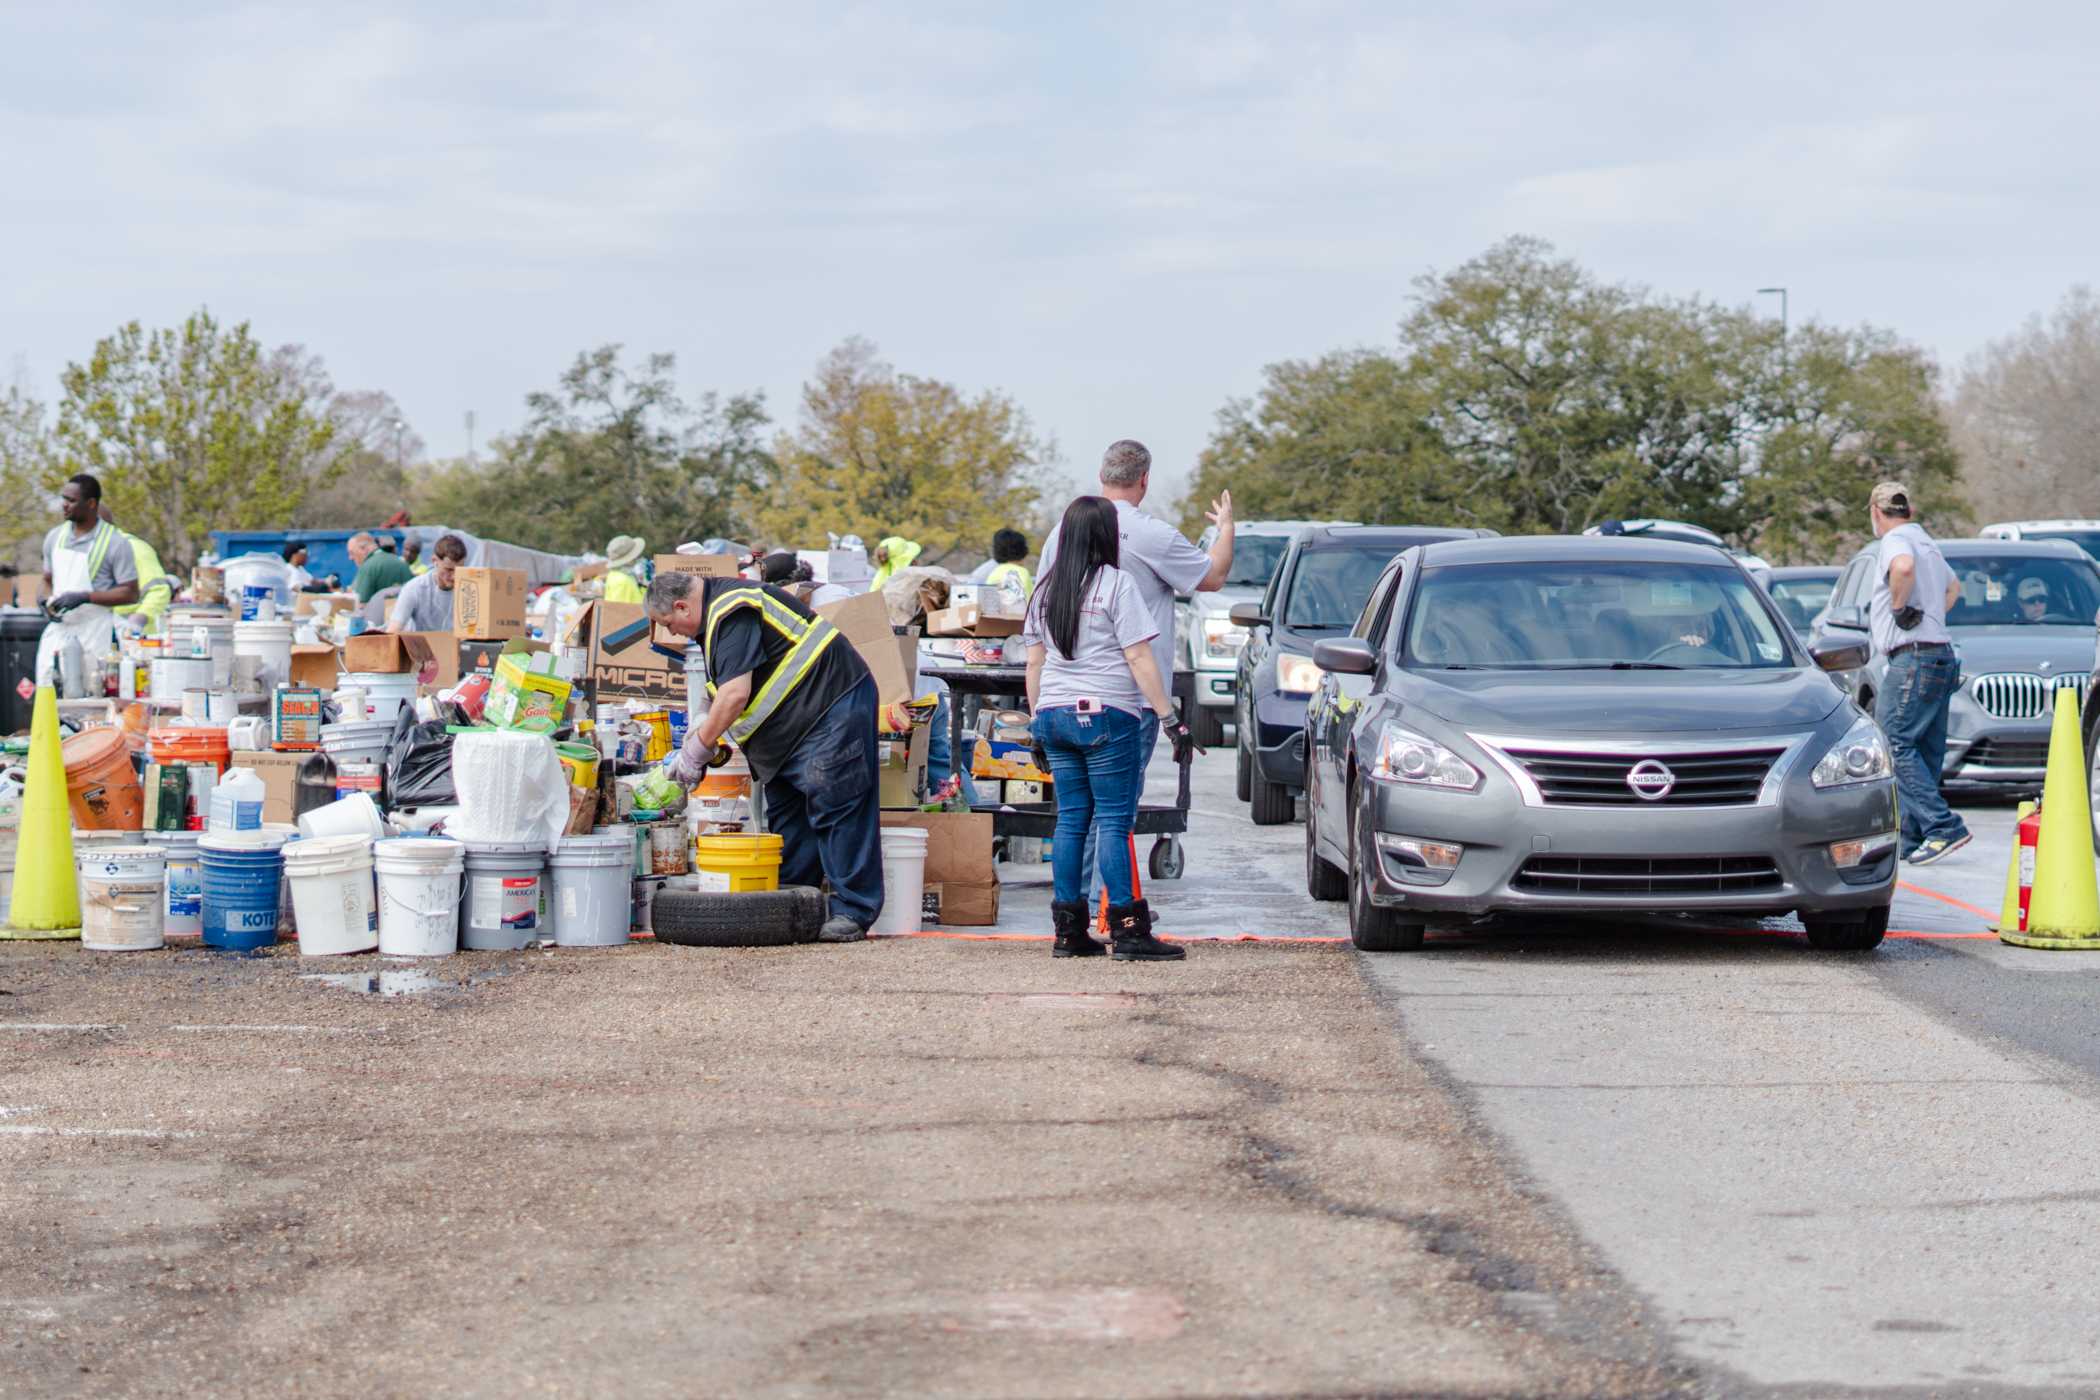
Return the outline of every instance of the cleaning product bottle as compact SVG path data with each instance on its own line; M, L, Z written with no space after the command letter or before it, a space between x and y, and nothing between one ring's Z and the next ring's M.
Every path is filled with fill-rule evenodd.
M262 812L266 797L266 787L259 775L247 768L230 768L214 786L209 800L208 829L214 831L253 830L262 826Z

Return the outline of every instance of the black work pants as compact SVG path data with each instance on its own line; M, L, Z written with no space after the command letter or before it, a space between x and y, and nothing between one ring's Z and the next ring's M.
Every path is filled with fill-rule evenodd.
M781 770L764 784L769 830L783 839L781 884L815 886L829 879L831 915L850 919L864 929L874 922L885 900L880 843L876 685L871 676L835 703L809 731Z

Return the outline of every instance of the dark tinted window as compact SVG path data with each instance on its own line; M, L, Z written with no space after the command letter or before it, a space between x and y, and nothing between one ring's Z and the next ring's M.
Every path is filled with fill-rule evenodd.
M1398 571L1394 569L1388 572L1377 584L1353 632L1353 636L1376 643L1383 638L1390 619L1393 600L1397 593Z
M1782 614L1796 631L1806 633L1813 619L1829 601L1835 585L1835 579L1800 579L1775 580L1769 590Z
M1392 547L1382 546L1371 549L1334 547L1308 549L1300 555L1291 578L1282 626L1318 630L1347 631L1358 619L1376 581L1396 552Z
M1236 535L1234 543L1234 560L1225 587L1267 588L1291 543L1286 535L1245 535Z

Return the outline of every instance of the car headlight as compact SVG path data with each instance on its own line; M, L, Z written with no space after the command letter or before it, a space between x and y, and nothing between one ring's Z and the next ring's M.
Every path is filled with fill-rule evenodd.
M1818 761L1810 777L1815 788L1824 789L1886 779L1893 775L1892 759L1884 736L1874 719L1861 719Z
M1200 629L1199 658L1203 660L1229 662L1234 661L1246 644L1248 630L1224 616L1213 616L1202 619Z
M1308 657L1295 654L1283 654L1278 657L1277 678L1279 689L1285 692L1310 695L1318 690L1323 671Z
M1388 723L1381 728L1371 773L1376 779L1470 792L1479 786L1482 776L1479 770L1448 748L1401 726Z

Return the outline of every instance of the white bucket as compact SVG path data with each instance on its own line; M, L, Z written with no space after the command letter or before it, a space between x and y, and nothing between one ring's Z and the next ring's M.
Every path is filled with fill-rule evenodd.
M341 724L360 724L369 720L369 709L365 692L357 686L341 686L336 689L331 698L338 711Z
M379 946L378 918L374 884L372 842L361 835L302 839L284 847L285 872L291 884L300 956L318 956L364 952Z
M123 846L135 846L142 843L142 831L88 830L75 829L72 834L74 859L76 870L76 893L81 906L85 905L85 885L80 873L91 851L96 857L109 848Z
M305 813L297 819L298 834L307 838L357 835L373 841L387 837L386 825L378 807L368 792L353 792L348 796Z
M416 677L409 673L345 672L338 684L361 690L364 694L371 721L383 723L390 731L401 707L414 704L417 693Z
M321 747L338 765L346 763L383 763L393 726L392 722L346 721L322 726L320 733ZM338 691L338 704L342 692Z
M290 680L290 665L294 628L288 621L258 621L236 622L234 629L234 653L236 657L255 657L258 662L258 681L263 692L267 693Z
M465 847L457 841L432 838L393 838L374 845L374 866L378 875L379 918L378 951L387 956L444 956L458 952L458 924L461 875L464 867Z
M0 826L0 926L9 923L11 904L11 889L16 858L18 827L11 822Z
M208 675L196 684L222 688L232 684L235 621L230 613L216 609L195 610L172 608L163 623L165 648L170 658L206 659L209 664ZM155 685L154 697L180 699L180 689L165 697Z
M546 935L547 888L545 848L541 842L466 842L465 876L463 882L460 944L465 950L517 950Z
M166 857L163 931L166 937L200 937L202 930L202 875L198 842L200 833L187 830L148 831L143 834L145 842L163 851Z
M928 832L917 828L885 827L880 832L885 902L869 932L876 934L904 934L918 931L923 921L924 870L928 846Z
M611 831L561 838L549 860L553 887L550 908L556 943L561 946L618 946L627 943L633 910L631 883L636 839L625 830Z
M205 693L212 679L212 660L208 654L202 657L162 656L153 658L149 664L149 694L152 699L162 701L182 701L188 709L188 692Z
M84 949L100 951L141 951L164 947L165 852L155 847L143 845L105 846L82 855L78 862L85 894L81 906L81 944Z

